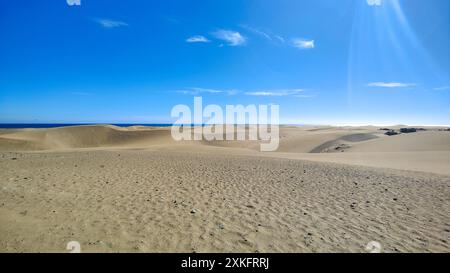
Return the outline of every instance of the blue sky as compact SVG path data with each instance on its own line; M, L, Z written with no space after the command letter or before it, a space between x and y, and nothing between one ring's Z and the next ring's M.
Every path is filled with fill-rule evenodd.
M450 124L450 0L329 0L287 1L233 0L211 1L81 0L81 6L69 6L65 0L15 1L0 0L0 122L165 123L172 121L170 111L175 104L193 105L193 96L202 96L204 104L279 104L281 123L310 124Z

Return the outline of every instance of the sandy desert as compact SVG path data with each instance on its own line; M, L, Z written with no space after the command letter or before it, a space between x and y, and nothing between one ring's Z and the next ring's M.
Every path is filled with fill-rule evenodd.
M39 129L0 129L0 252L68 252L65 247L69 241L79 241L82 252L366 252L365 246L372 241L380 242L382 252L450 252L450 131L430 127L418 132L388 136L377 127L282 126L280 130L280 148L275 152L260 152L258 141L189 141L175 142L171 137L170 128L137 126L123 127L108 125L93 125Z

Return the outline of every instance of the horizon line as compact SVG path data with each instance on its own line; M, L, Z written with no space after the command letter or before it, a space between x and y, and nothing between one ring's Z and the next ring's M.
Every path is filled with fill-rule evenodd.
M156 125L173 126L175 123L169 123L157 122L153 123L119 122L52 122L0 122L0 129L2 125L56 125L53 127L59 127L58 125L64 126L91 125L120 125L135 126L139 125L146 126L158 126ZM397 126L414 127L450 127L450 124L404 124L400 123L394 124L386 124L354 123L337 123L333 124L309 123L279 123L278 126L321 126L344 127L365 127L369 126L376 127L393 127ZM200 125L204 126L209 125L215 125L213 124L206 124L187 123L183 124L176 124L179 126L196 126ZM270 123L264 124L258 124L236 123L232 125L271 125ZM220 123L218 125L230 125L232 124Z

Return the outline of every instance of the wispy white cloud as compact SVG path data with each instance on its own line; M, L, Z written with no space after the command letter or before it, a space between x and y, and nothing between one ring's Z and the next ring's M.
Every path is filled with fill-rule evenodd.
M96 19L94 20L102 26L106 28L115 28L119 27L128 26L128 23L122 21L118 21L107 19Z
M252 96L265 96L272 97L291 96L298 96L302 95L301 93L305 91L302 89L276 89L274 90L263 90L251 92L245 92L245 95Z
M80 6L81 4L81 0L66 0L67 4L70 6Z
M314 94L299 94L297 95L293 95L294 97L301 98L313 98L317 96Z
M450 86L443 86L439 87L433 88L433 90L440 91L446 90L450 90Z
M285 40L282 36L278 35L273 36L280 42L283 43L285 42Z
M295 38L291 40L294 47L301 49L312 49L315 47L315 43L314 40L310 40L304 39Z
M186 42L191 43L206 43L211 41L209 40L204 36L200 35L194 35L196 36L192 36L187 39L186 38Z
M366 0L367 4L370 6L381 6L382 4L382 0Z
M219 94L224 93L229 95L233 95L238 93L239 91L235 89L224 90L216 89L205 88L193 87L175 91L178 93L189 95L196 95L204 93L215 94Z
M304 89L274 89L260 90L244 92L240 90L236 89L216 89L193 87L182 89L174 91L181 94L189 95L212 94L218 94L235 95L241 93L248 96L276 97L281 97L288 96L300 98L311 98L316 96L313 94L307 94Z
M254 33L265 38L265 39L272 40L272 36L269 34L256 28L243 24L242 23L241 27L246 30Z
M271 42L275 44L284 44L286 41L286 39L280 35L275 34L269 31L263 31L260 29L250 26L243 24L239 26L246 30L262 37Z
M274 92L264 91L257 91L255 92L247 92L244 94L251 96L283 96L283 94L278 93Z
M225 41L230 46L237 46L244 45L246 42L246 37L245 37L238 32L237 31L225 30L221 29L212 33L216 38Z
M366 85L370 87L374 87L393 88L403 88L410 87L414 87L417 85L414 83L410 83L392 82L373 82L368 84Z

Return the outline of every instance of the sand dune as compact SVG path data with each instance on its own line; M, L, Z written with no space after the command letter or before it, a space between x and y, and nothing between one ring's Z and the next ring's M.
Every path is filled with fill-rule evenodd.
M387 136L381 131L374 127L308 127L282 126L280 130L280 144L277 152L267 153L259 152L261 142L248 140L242 141L173 141L169 127L151 127L143 126L121 127L106 125L93 125L91 126L74 126L45 129L25 129L1 130L0 135L0 151L61 151L83 149L118 149L183 150L187 152L191 150L224 154L235 154L308 160L408 170L431 172L442 174L450 174L450 169L446 168L447 160L450 154L450 131L439 131L435 128L415 133Z
M76 148L113 147L121 146L130 147L143 147L163 142L164 143L171 140L170 133L166 128L162 129L147 127L132 127L126 128L108 125L99 125L97 126L73 126L45 129L28 129L21 131L19 130L9 134L4 134L0 135L0 148L3 150L52 150Z
M398 152L421 151L450 151L450 132L442 131L426 131L422 132L418 132L414 133L397 135L389 137L385 137L354 145L347 151L354 152Z
M428 131L388 137L375 127L282 127L280 131L281 142L277 152L260 153L258 141L173 141L169 128L137 126L125 128L105 125L38 129L0 130L0 170L0 252L65 252L66 242L78 240L84 252L166 252L318 252L364 252L365 245L371 241L381 242L384 252L448 252L450 231L450 132Z

